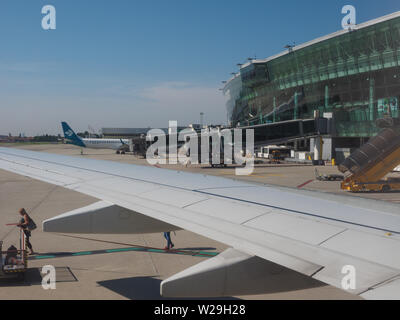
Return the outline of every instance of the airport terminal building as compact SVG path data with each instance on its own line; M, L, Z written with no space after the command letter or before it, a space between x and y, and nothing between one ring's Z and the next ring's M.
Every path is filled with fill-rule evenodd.
M254 60L240 67L240 72L225 83L224 92L228 98L227 105L228 116L233 127L244 127L248 126L267 127L271 125L279 131L279 124L311 119L319 116L329 118L330 123L324 137L331 149L326 155L334 156L335 148L357 147L368 138L377 134L380 129L377 125L377 120L383 118L397 119L399 115L400 83L400 11L392 14L351 27L349 30L342 30L298 46L287 46L287 51L263 60ZM299 133L293 132L293 137Z

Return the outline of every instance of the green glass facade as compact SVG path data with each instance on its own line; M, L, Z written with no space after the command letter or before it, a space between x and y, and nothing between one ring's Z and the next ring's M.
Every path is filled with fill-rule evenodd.
M334 137L369 137L375 135L378 131L376 120L384 116L399 117L400 84L400 15L392 18L365 26L352 31L344 31L311 44L290 50L285 54L263 61L255 61L241 68L240 75L229 81L225 88L225 92L229 92L228 111L232 126L253 125L299 119L313 118L316 110L322 114L330 111L333 115L335 126Z

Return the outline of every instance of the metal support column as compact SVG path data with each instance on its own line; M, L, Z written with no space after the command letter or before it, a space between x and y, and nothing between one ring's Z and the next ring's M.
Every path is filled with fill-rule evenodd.
M375 83L374 79L370 78L369 95L369 120L373 121L374 119L374 95Z
M328 85L325 85L325 111L327 111L329 106L329 89Z

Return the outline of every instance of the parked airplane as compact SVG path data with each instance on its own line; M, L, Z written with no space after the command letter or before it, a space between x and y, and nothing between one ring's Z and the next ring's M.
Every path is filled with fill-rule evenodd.
M66 139L71 143L78 146L87 148L100 149L110 149L115 150L119 153L124 153L129 150L129 143L130 143L128 139L110 139L88 138L82 138L75 134L75 133L72 129L66 122L62 122L62 126L64 134L65 139Z
M400 205L392 203L361 198L251 183L243 181L150 167L134 165L7 148L0 148L0 168L12 172L66 188L100 199L97 203L56 216L43 222L43 230L47 232L70 233L130 234L162 232L185 229L226 244L232 248L168 278L161 283L161 294L168 297L210 297L268 293L299 289L299 281L294 281L292 270L355 294L371 299L400 299Z

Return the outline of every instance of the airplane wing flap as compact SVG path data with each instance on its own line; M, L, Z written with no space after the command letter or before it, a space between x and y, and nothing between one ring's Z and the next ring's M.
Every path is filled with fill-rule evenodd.
M163 204L172 205L180 208L184 208L196 203L198 203L207 200L209 197L189 191L183 190L178 190L166 187L162 187L155 190L146 192L141 194L140 193L140 197L153 201L159 202Z
M336 259L327 259L324 267L313 276L313 278L336 287L344 289L354 294L360 294L379 284L400 274L400 270L391 268L375 263L358 259L350 256L335 255ZM353 283L351 279L355 279Z
M361 294L362 297L366 299L377 300L391 300L398 299L398 294L400 291L400 278L396 277L395 279L391 279L385 282L371 288L365 292Z
M320 246L324 248L361 259L365 261L379 261L379 264L400 270L400 254L396 254L400 247L400 240L390 235L383 234L379 235L353 230L346 230L346 231L336 236L331 238ZM385 247L385 251L381 249Z
M282 210L274 209L271 213L256 218L244 224L246 226L256 229L276 234L284 235L289 238L309 244L313 245L317 245L338 234L346 230L344 227L335 226L328 223L321 222L310 219L304 217L300 217L286 213Z
M214 218L217 218L221 220L232 222L236 224L244 224L247 222L271 212L273 210L269 208L265 208L255 205L243 203L235 200L216 198L209 196L206 200L197 202L186 207L190 211Z
M291 214L303 217L309 217L315 220L322 219L324 220L329 219L331 224L347 225L351 228L364 227L370 227L377 230L385 230L394 233L400 234L400 217L398 205L377 200L356 198L344 195L336 195L320 192L305 190L296 190L284 187L272 186L255 187L250 185L244 186L240 186L233 188L212 188L198 191L205 194L227 199L233 199L266 207L285 211Z

